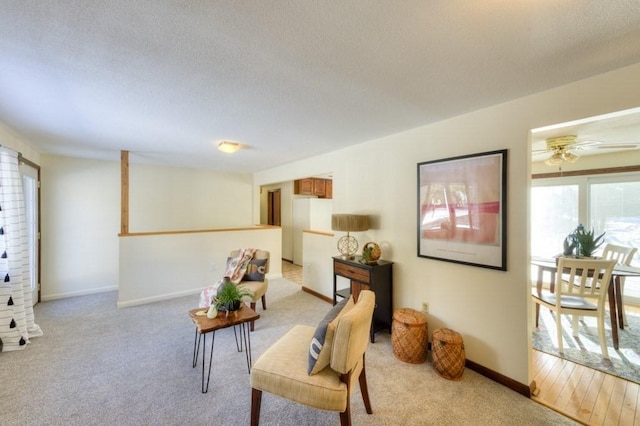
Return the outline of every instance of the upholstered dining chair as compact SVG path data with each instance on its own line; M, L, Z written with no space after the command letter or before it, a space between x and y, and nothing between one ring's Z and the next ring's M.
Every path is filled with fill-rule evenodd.
M256 310L256 301L261 300L263 310L266 310L266 294L268 287L268 279L266 275L269 271L270 252L263 250L257 250L250 262L246 272L241 281L238 285L251 293L249 302L251 309ZM230 253L229 257L234 258L238 257L240 250L235 250ZM250 325L250 330L254 331L255 325L253 320Z
M250 379L252 390L251 415L251 425L258 426L263 391L318 409L339 412L342 425L351 425L351 408L350 397L357 378L367 414L372 413L367 386L365 368L365 353L369 340L369 333L375 302L375 293L369 290L362 290L355 304L351 298L335 306L317 328L300 325L295 326L260 356L252 368ZM319 338L318 332L327 330L326 338ZM323 350L327 358L328 366L323 363ZM335 328L330 340L329 335L333 325ZM319 345L318 339L324 343Z
M540 293L534 290L532 294L533 302L555 312L556 329L559 353L564 353L562 334L562 315L572 315L572 329L574 337L578 335L579 318L585 316L597 317L597 327L603 358L609 359L605 335L604 317L606 308L606 301L612 273L616 260L597 260L560 257L558 261L555 288L553 293L544 290ZM570 286L566 283L575 283Z
M614 259L618 264L625 265L630 265L634 255L637 251L637 248L633 247L628 247L611 244L606 244L603 250L602 257L605 259ZM621 298L622 302L621 307L623 315L623 322L626 327L628 324L624 301L624 287L625 277L619 277Z

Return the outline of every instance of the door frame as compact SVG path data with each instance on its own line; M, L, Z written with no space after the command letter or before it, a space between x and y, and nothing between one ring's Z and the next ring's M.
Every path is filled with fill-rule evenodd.
M22 168L23 165L35 170L36 179L35 214L36 218L35 223L36 228L35 231L34 239L30 241L30 244L35 244L36 263L33 266L30 259L30 275L33 280L33 275L35 275L36 288L33 293L32 300L33 305L37 304L41 299L41 206L41 169L39 165L25 158L20 154L18 158L19 162L21 178L25 177ZM26 206L26 197L25 199L25 208ZM33 273L35 268L35 274Z

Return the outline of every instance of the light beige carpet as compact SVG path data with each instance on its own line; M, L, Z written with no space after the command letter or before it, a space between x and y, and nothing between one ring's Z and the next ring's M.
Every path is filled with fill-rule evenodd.
M44 336L33 340L24 351L0 354L0 425L249 425L250 389L244 354L236 352L232 328L216 332L211 386L207 395L200 392L201 367L191 368L194 328L186 312L198 304L198 295L123 309L116 309L117 294L113 292L40 303L35 307L36 321L44 331ZM373 415L366 415L358 389L351 399L354 425L543 425L576 424L568 419L470 370L465 370L463 380L456 382L445 380L436 375L429 363L414 365L403 363L393 357L389 334L381 332L367 351L367 368ZM271 280L267 298L267 311L257 310L261 315L252 338L254 360L295 323L315 325L330 307L327 303L301 291L300 287L284 279ZM338 414L315 410L265 394L262 403L261 425L339 425Z

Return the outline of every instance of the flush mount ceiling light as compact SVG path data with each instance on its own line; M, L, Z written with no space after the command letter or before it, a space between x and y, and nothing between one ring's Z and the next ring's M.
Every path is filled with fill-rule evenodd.
M220 141L218 144L218 149L223 152L226 153L233 153L237 151L241 147L238 143L230 141Z

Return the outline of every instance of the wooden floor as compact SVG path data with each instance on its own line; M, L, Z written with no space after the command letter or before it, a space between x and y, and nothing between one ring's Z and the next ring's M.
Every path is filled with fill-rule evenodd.
M533 399L586 425L633 425L640 426L640 387L637 383L628 381L533 349L532 358L532 365L534 377L539 392ZM640 308L632 305L625 305L625 310L636 314L640 313Z
M582 423L589 425L640 425L640 385L542 352L533 350L532 359L534 378L539 393L533 397L534 400Z
M302 285L303 283L303 269L300 265L296 265L291 262L283 260L282 263L282 271L283 277L294 283Z

